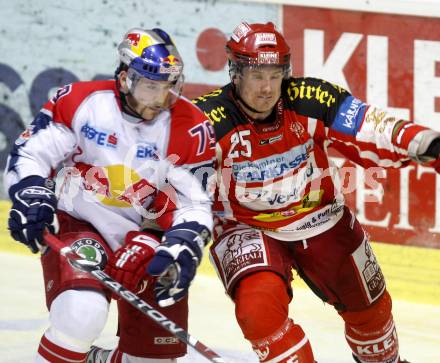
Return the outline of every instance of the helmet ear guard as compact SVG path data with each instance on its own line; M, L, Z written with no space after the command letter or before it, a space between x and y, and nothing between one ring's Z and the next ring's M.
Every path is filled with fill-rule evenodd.
M269 65L278 65L283 68L284 78L288 78L291 74L290 53L290 48L282 35L275 28L274 24L270 22L263 24L254 23L250 24L243 22L235 28L231 37L226 44L226 50L229 62L229 73L232 80L241 73L244 67L257 67Z

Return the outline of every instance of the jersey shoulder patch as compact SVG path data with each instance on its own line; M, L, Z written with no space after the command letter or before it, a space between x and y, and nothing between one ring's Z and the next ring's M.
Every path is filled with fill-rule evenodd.
M55 94L42 108L43 112L51 115L54 122L62 123L70 128L72 123L73 118L80 105L90 96L94 93L107 91L112 92L116 92L116 82L113 80L97 80L99 81L77 82L65 85L57 90Z

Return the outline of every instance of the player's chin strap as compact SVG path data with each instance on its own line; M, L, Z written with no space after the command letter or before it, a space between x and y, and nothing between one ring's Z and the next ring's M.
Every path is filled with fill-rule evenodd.
M44 238L48 246L66 258L76 268L91 275L102 283L106 287L119 296L128 303L172 334L182 342L187 345L192 347L200 354L213 363L226 363L225 360L212 350L199 341L178 325L152 306L138 297L135 293L125 288L100 269L98 264L85 258L77 253L52 234L45 232Z

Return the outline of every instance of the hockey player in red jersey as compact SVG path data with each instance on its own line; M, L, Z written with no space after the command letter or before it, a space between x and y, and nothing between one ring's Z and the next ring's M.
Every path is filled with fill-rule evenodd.
M118 48L120 64L113 80L72 83L62 88L46 103L28 128L17 140L8 160L5 178L12 204L8 223L12 237L41 255L50 325L40 340L36 362L66 363L84 362L92 343L100 334L106 322L110 298L109 293L92 277L75 269L62 257L45 245L43 232L47 229L80 254L102 266L113 278L134 291L156 308L167 307L165 314L182 327L187 327L187 292L212 228L211 199L208 193L209 171L213 169L215 143L212 127L204 114L188 100L180 96L183 77L183 62L169 35L161 29L146 30L134 28L125 35ZM120 342L116 350L104 354L95 350L87 357L87 362L174 362L186 352L186 346L123 300L118 300ZM164 286L152 278L166 273L171 269L178 272L172 284ZM54 171L62 166L58 175L63 184L56 195L53 179ZM155 303L155 285L159 294Z
M398 340L391 309L391 300L381 271L370 245L368 237L352 212L346 207L339 187L337 171L331 165L326 149L333 147L346 157L364 167L403 167L412 160L418 162L432 162L439 172L440 133L408 121L400 120L356 98L344 89L328 82L313 78L295 78L291 77L290 50L283 36L271 24L250 24L243 22L236 28L226 45L231 83L194 101L212 121L217 139L218 185L215 204L214 243L211 248L212 257L226 290L235 303L235 315L245 337L251 344L261 362L283 362L314 363L311 345L301 326L288 317L288 306L292 297L291 284L293 267L322 301L332 304L345 323L345 336L357 363L400 363Z

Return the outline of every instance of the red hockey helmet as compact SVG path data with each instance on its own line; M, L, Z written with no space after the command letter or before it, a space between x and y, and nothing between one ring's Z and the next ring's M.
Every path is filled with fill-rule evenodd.
M271 22L264 24L255 23L251 24L243 22L236 27L230 39L226 44L226 50L228 55L231 78L237 73L241 71L242 67L247 66L276 65L282 66L286 77L290 75L290 48L282 35L275 28L274 24Z

